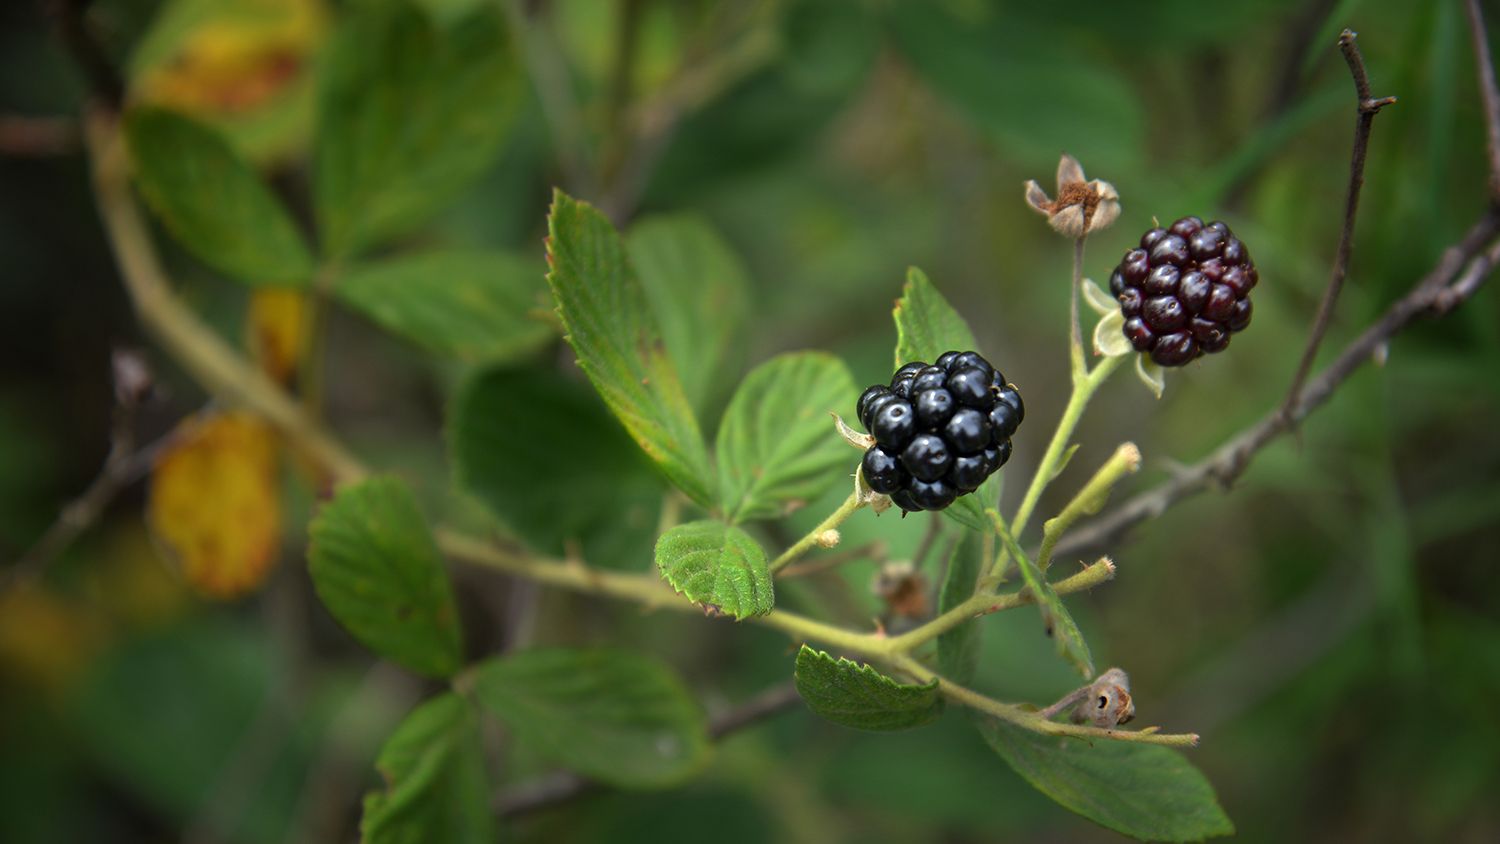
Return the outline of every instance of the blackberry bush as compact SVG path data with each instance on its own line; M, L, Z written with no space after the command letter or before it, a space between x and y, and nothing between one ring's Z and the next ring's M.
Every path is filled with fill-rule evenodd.
M1245 329L1251 321L1252 309L1249 293L1258 281L1258 273L1245 246L1221 220L1206 224L1200 218L1191 215L1177 220L1168 228L1154 227L1141 236L1140 247L1127 252L1110 277L1110 291L1119 302L1125 319L1123 333L1132 346L1163 367L1183 366L1205 353L1218 353L1228 347L1232 334Z
M938 357L935 364L918 361L906 364L896 371L888 385L872 385L860 396L857 409L860 421L875 440L862 459L863 476L874 491L888 495L903 511L942 510L961 496L972 492L1008 461L1012 451L1011 439L1024 416L1024 405L1018 391L984 358L975 351L949 351Z

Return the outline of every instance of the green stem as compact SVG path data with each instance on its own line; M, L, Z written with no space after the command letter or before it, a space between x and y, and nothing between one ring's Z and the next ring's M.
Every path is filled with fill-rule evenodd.
M1075 377L1071 397L1050 443L1039 465L1011 524L1012 533L1021 535L1043 492L1058 471L1058 467L1070 439L1089 401L1102 384L1129 356L1104 357L1092 370L1079 377Z
M854 492L832 513L808 533L771 562L769 568L773 574L792 562L817 544L822 534L837 527L863 505L857 492Z
M1057 516L1046 521L1043 526L1044 533L1036 562L1039 571L1046 571L1050 565L1053 552L1061 536L1080 518L1099 512L1113 487L1124 476L1134 472L1139 468L1141 457L1139 450L1133 443L1123 443L1116 451Z
M1029 590L1023 589L1015 592L998 595L979 593L918 627L888 640L888 648L895 653L907 653L960 625L978 616L1034 604L1036 600ZM1115 570L1113 563L1107 558L1102 558L1081 571L1052 585L1054 590L1059 595L1088 590L1113 578Z
M1070 359L1072 373L1075 381L1088 374L1082 338L1079 303L1080 290L1083 277L1083 263L1085 235L1074 240L1073 267L1070 300Z
M1036 712L1016 704L1003 703L938 675L910 657L900 656L890 660L891 664L922 682L938 679L940 692L953 701L1035 732L1049 735L1141 743L1180 747L1191 747L1198 745L1198 734L1161 734L1150 728L1138 731L1117 730L1055 722L1042 717Z

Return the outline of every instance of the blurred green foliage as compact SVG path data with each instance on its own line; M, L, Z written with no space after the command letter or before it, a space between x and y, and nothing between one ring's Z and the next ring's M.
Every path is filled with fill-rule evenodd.
M287 97L383 82L433 110L489 103L471 132L427 133L403 114L349 115L346 129L404 141L347 166L391 177L380 195L353 197L327 167L309 169L309 117L265 121L282 143L231 135L301 227L318 218L328 253L483 251L539 266L551 187L603 201L594 178L637 158L618 133L633 104L673 103L681 123L649 143L621 219L648 296L682 296L681 265L739 264L705 316L744 323L744 340L698 362L736 374L785 350L830 349L866 384L887 376L895 334L888 315L910 264L925 268L1029 403L1011 472L1033 466L1068 395L1065 321L1069 251L1021 201L1024 179L1048 180L1063 149L1121 192L1122 221L1090 240L1086 273L1100 280L1153 218L1222 217L1250 244L1261 272L1254 325L1227 353L1173 376L1159 402L1122 376L1089 409L1079 457L1041 507L1050 513L1123 438L1147 456L1138 489L1202 454L1281 398L1334 254L1346 173L1354 95L1332 40L1342 26L1357 28L1377 93L1401 97L1376 120L1351 276L1328 346L1350 337L1418 278L1484 207L1483 132L1463 11L1456 2L1068 3L787 0L755 5L666 0L515 3L501 16L487 0L424 0L440 29L481 11L494 31L396 32L451 62L476 49L471 88L431 91L396 68L355 68L361 51L310 35ZM1068 603L1100 662L1129 668L1140 719L1204 734L1194 752L1245 840L1493 840L1500 835L1500 732L1489 712L1500 691L1500 472L1500 304L1489 290L1441 323L1415 325L1290 439L1268 448L1231 492L1190 499L1113 550L1119 578ZM291 480L283 565L259 597L227 607L187 596L140 536L140 494L129 493L36 584L0 595L0 840L349 840L379 750L428 686L363 652L316 603L304 563L312 489ZM360 317L334 310L325 327L325 402L331 423L375 463L410 481L424 505L561 552L575 529L591 562L646 570L661 488L624 435L592 476L549 469L532 444L613 425L562 347L537 337L499 350L510 369L476 368L466 338L404 332L467 359L438 361ZM876 736L836 728L798 710L722 742L700 779L674 792L598 795L506 825L521 840L724 840L903 841L1114 838L1056 807L1006 768L954 712L923 730ZM0 545L17 557L98 470L109 426L108 346L141 342L98 227L82 156L0 157L0 343ZM678 667L710 712L788 677L793 659L780 633L522 588L456 570L469 654L525 643L643 648ZM31 3L0 9L0 109L7 113L73 116L83 97L78 77ZM1049 701L1077 683L1029 612L986 617L974 685L1013 700ZM491 472L459 479L477 499L516 493L493 478L521 469L538 516L499 526L448 490L447 455L472 436L516 449ZM881 609L868 590L876 563L857 560L828 575L785 582L777 603L860 626ZM153 20L181 21L172 1L98 0L92 13L115 57L136 71L169 50ZM159 237L185 298L227 337L237 339L247 291ZM843 526L845 548L882 539L897 560L914 552L926 520L862 516ZM198 389L159 359L167 396L139 420L148 436L202 403ZM525 783L553 769L549 757L489 735L497 782ZM737 376L685 378L702 430L714 431ZM543 504L581 483L587 514L625 506L630 518L552 525ZM848 493L841 483L760 539L775 549L812 526ZM449 183L403 166L404 154L437 146L466 177ZM569 407L568 427L509 438L531 406ZM627 5L639 8L635 54L622 77L617 40ZM698 343L692 322L660 326L669 355ZM673 252L652 219L690 230Z

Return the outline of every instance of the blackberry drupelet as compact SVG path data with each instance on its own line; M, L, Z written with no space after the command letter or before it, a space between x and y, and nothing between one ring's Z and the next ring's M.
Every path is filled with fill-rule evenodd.
M1248 294L1258 281L1258 273L1245 247L1222 221L1205 224L1199 217L1191 216L1179 219L1167 228L1152 228L1141 237L1140 248L1129 250L1110 277L1110 292L1119 300L1125 320L1124 334L1134 348L1162 366L1182 366L1204 354L1222 351L1229 345L1231 335L1246 328L1251 321L1252 307Z
M859 419L876 441L862 459L862 472L871 489L889 496L904 511L945 509L958 497L972 492L1009 460L1012 450L1011 438L1024 417L1024 405L1018 392L1006 382L1003 375L978 353L950 351L939 357L935 366L919 361L906 364L895 373L889 385L872 385L861 394L857 407Z

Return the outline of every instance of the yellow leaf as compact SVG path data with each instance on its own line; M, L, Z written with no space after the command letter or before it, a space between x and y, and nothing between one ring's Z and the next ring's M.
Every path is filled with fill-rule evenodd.
M316 51L329 28L325 0L167 0L131 61L131 99L185 112L228 132L239 147L257 160L282 157L304 132L311 113L313 65Z
M307 294L289 288L259 288L252 293L247 320L247 342L256 359L267 374L284 384L290 384L296 374L306 346L309 310Z
M188 581L198 592L213 598L232 599L254 591L263 583L277 557L280 540L280 508L276 441L270 426L248 413L236 412L220 414L200 414L180 422L173 445L159 458L153 470L148 507L148 523L158 541Z

